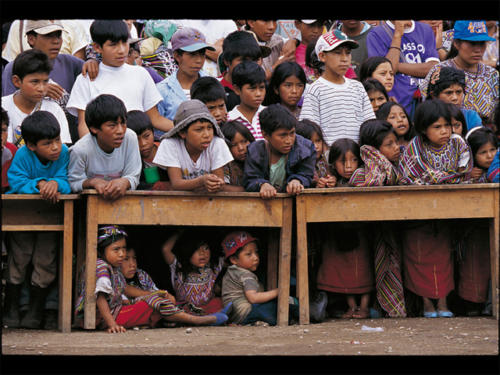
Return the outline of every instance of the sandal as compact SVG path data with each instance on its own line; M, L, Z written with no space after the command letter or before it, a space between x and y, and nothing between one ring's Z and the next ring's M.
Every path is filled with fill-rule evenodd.
M356 311L356 309L350 308L340 317L343 319L349 319L353 318L353 315Z
M366 319L370 317L370 313L368 309L361 309L359 308L354 312L353 317L353 318L358 319Z

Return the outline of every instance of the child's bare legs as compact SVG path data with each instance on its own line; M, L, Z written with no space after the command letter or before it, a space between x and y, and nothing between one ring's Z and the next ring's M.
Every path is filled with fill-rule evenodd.
M442 297L444 298L439 298L437 304L437 310L440 311L449 311L449 309L447 305L446 298L447 297Z
M354 314L358 307L356 301L356 299L354 295L347 295L347 300L348 308L347 312L342 315L342 318L347 319L352 318Z
M353 318L362 319L369 318L370 315L368 306L369 304L370 296L367 292L366 294L362 294L359 308L357 310L353 315Z
M176 322L188 324L193 325L215 325L217 322L217 314L220 314L220 313L202 316L192 315L182 311L175 314L168 316L164 316L163 318L168 321L172 322ZM221 314L221 315L225 316L226 321L227 319L227 315ZM219 323L222 324L223 322Z
M421 297L423 298L424 312L435 312L435 308L433 303L430 298L425 297Z

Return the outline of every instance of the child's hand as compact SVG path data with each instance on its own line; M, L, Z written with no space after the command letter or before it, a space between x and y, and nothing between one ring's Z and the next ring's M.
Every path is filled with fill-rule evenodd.
M301 193L304 189L304 188L300 181L295 179L292 179L288 184L286 189L287 193L293 195L297 195Z
M41 180L38 184L39 189L42 199L50 201L52 203L56 203L58 202L60 197L60 193L58 191L58 184L57 182L53 180L49 181Z
M124 196L126 192L130 186L130 182L125 178L118 178L120 179L115 179L108 182L103 191L103 196L105 199L114 200Z
M334 176L328 176L326 177L322 177L317 180L316 188L327 188L334 187L336 184L336 177Z
M204 175L203 176L203 180L204 186L208 192L215 192L219 191L223 188L224 184L224 180L214 174L206 174Z
M265 183L261 185L260 192L260 197L264 199L269 199L275 197L277 193L277 191L272 185L268 183Z
M105 190L104 190L108 183L108 181L98 178L94 178L90 180L89 185L96 190L99 195L103 196Z
M58 100L63 96L64 92L64 88L59 85L56 83L48 83L47 87L48 87L46 95L47 96L55 100Z
M174 304L176 304L176 300L174 296L167 291L165 290L160 290L157 292L159 295L163 295L166 299L167 298Z
M83 64L82 69L82 74L85 78L87 74L87 72L91 81L92 81L97 77L99 68L99 63L98 61L93 59L89 59Z
M126 332L126 330L123 326L116 324L116 321L115 323L109 326L107 330L108 333L119 333Z
M470 177L474 180L476 180L480 178L483 173L483 170L477 167L473 167L471 172L470 173Z

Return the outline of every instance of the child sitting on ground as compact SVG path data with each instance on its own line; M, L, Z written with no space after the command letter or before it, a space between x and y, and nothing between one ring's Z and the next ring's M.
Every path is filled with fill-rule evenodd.
M172 285L179 305L183 306L186 311L203 315L217 312L223 308L222 301L220 297L220 286L216 283L223 267L224 257L211 249L209 238L213 237L213 231L202 228L175 233L164 244L162 250L163 256L170 269Z
M240 122L248 128L256 140L263 139L259 118L259 114L265 107L261 105L264 100L266 92L266 83L265 72L257 63L250 61L243 61L234 68L232 75L233 88L235 92L240 98L240 104L238 105L228 113L227 120Z
M169 299L169 295L167 291L152 292L135 287L131 285L127 285L126 280L120 269L126 255L126 241L127 233L120 227L112 225L99 228L98 232L97 249L98 257L96 265L96 285L95 290L97 310L96 325L97 329L107 329L107 333L118 333L125 332L127 328L147 325L153 327L163 318L168 321L181 322L196 325L221 325L227 320L227 315L220 313L201 317L188 314L177 308ZM82 277L75 307L75 321L77 326L82 326L86 286ZM136 298L140 300L131 300L135 303L130 304L128 299ZM127 300L122 299L125 294Z
M247 158L245 162L243 181L246 191L259 192L262 198L267 199L275 197L278 192L285 192L295 195L301 193L303 189L311 186L313 178L316 159L316 151L312 142L295 133L297 121L290 111L279 104L272 104L259 114L264 140L256 141L249 145Z
M3 324L13 328L18 327L38 329L42 321L45 302L50 285L57 275L57 258L59 250L59 234L55 232L11 232L7 238L8 257L7 278ZM56 117L49 112L40 110L35 112L24 119L21 125L21 134L26 144L18 150L7 173L10 187L8 194L40 194L41 198L55 204L59 200L60 194L69 194L71 190L68 182L67 171L69 157L67 147L62 144L60 136L60 127ZM30 263L34 266L31 277L29 309L25 316L19 322L19 301L22 285Z
M36 49L31 49L19 54L14 61L12 69L12 82L18 90L12 94L2 97L2 108L7 111L10 119L7 141L14 144L17 148L25 144L21 135L21 123L27 116L39 110L47 111L53 114L60 126L61 138L62 143L71 144L72 142L68 126L68 121L61 107L55 102L45 98L48 89L49 75L52 69L52 65L47 55L41 51Z
M232 305L229 322L244 325L262 321L274 326L277 324L277 299L279 292L278 288L267 291L265 291L254 272L256 271L259 265L259 251L256 238L246 231L235 231L226 235L222 242L222 247L224 251L225 257L231 264L224 275L222 283L222 297L224 306ZM297 316L298 310L298 305L290 304L290 316Z
M79 192L85 189L95 189L105 199L114 200L123 196L127 190L135 190L138 186L142 165L136 133L126 127L126 118L127 114L124 103L118 98L112 95L103 94L92 100L87 106L85 112L85 122L89 128L90 132L81 138L70 148L69 181L73 192Z
M155 157L152 163L167 169L172 188L172 190L217 192L225 189L223 167L233 159L230 151L224 140L224 137L216 121L207 108L199 99L185 101L180 104L174 119L174 128L163 137Z
M216 119L217 123L220 127L225 123L227 119L226 98L226 94L223 86L215 77L199 77L192 85L190 91L191 99L197 99L203 102L207 107L212 116Z
M168 174L166 170L155 165L153 163L154 158L158 149L158 145L154 140L154 128L149 117L144 112L136 110L127 112L127 128L133 130L137 135L139 148L142 160L142 169L137 190L170 190L171 188L168 178Z
M336 183L336 178L330 174L328 163L325 154L327 148L322 131L319 125L309 120L305 119L298 122L296 129L296 134L300 135L305 138L313 142L316 150L316 159L315 170L312 187L325 188L334 187Z
M249 130L242 124L236 121L232 121L224 124L221 129L232 154L234 160L224 166L224 177L226 184L226 191L244 191L243 182L243 177L244 165L248 152L248 147L255 139Z

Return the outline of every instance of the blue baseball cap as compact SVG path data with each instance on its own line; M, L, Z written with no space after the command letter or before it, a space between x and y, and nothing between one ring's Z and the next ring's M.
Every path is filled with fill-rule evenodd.
M454 39L470 41L494 41L496 40L488 35L487 29L485 21L464 20L460 20L455 22L454 27Z
M205 36L201 32L196 29L188 27L184 27L177 30L173 35L171 39L172 49L174 51L179 49L183 51L190 52L197 51L203 49L207 49L215 51L215 48L211 46L206 43Z

